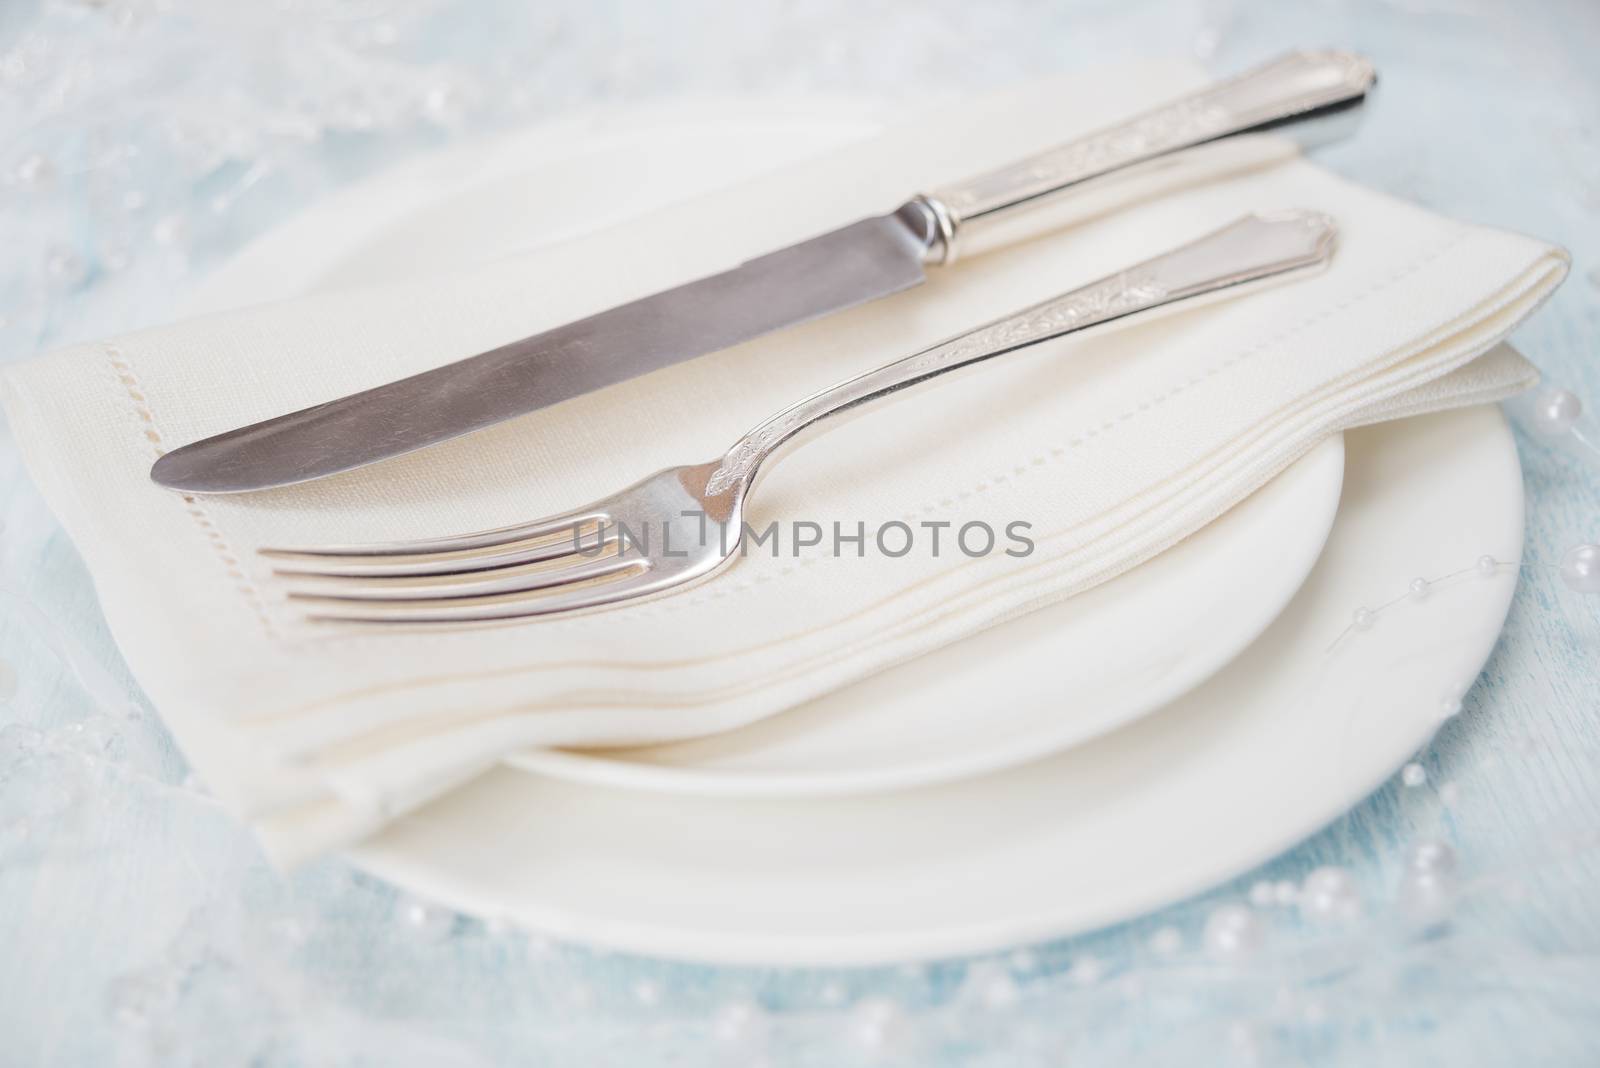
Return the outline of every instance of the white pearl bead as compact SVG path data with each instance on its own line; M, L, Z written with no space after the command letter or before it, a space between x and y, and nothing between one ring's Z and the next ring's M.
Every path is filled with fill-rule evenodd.
M1245 1064L1259 1064L1260 1056L1261 1036L1257 1026L1245 1021L1233 1021L1228 1028L1228 1041L1237 1060Z
M1291 880L1284 879L1275 884L1275 895L1276 903L1284 908L1294 905L1298 899L1299 893L1299 887Z
M1069 971L1069 978L1080 985L1088 986L1098 983L1105 975L1106 967L1103 962L1092 956L1085 956L1075 961Z
M1165 926L1152 933L1149 942L1150 949L1159 956L1173 956L1183 949L1183 936L1177 928L1172 926Z
M1262 880L1252 885L1248 895L1250 903L1257 908L1266 908L1275 903L1275 887L1270 881Z
M1406 863L1408 870L1415 872L1453 873L1457 864L1457 858L1453 849L1446 843L1435 840L1426 840L1414 844L1407 850Z
M881 998L863 1000L856 1008L853 1014L851 1030L856 1041L864 1048L877 1052L892 1050L903 1042L908 1032L908 1028L904 1013L893 1001Z
M46 258L46 271L52 281L63 288L72 289L82 284L88 278L89 268L81 256L71 249L57 248L49 253Z
M1248 907L1240 905L1224 905L1213 910L1206 920L1203 936L1204 944L1208 953L1219 959L1232 960L1248 956L1258 949L1264 937L1263 927L1257 914Z
M1478 558L1475 565L1477 572L1484 577L1491 577L1497 572L1498 566L1498 562L1494 556L1485 554Z
M1367 607L1359 607L1352 613L1352 625L1359 630L1369 630L1375 621L1375 613Z
M764 1037L767 1027L766 1013L759 1006L751 1002L740 1001L727 1004L719 1009L713 1021L712 1032L718 1040L732 1044L741 1044L757 1042Z
M144 1030L149 1027L153 1019L171 1010L178 996L173 982L165 982L158 975L136 974L119 976L109 983L107 1001L113 1020L119 1025L134 1030Z
M1560 574L1563 581L1570 589L1582 593L1600 593L1600 544L1582 544L1569 549L1563 556L1560 567Z
M423 114L431 121L443 125L448 125L456 119L457 90L449 84L440 83L429 87L423 96L422 107Z
M644 979L634 984L633 991L634 998L641 1006L654 1007L660 1004L662 995L660 985L652 980Z
M1415 922L1430 924L1439 922L1448 912L1456 896L1457 883L1453 874L1446 872L1413 872L1403 875L1397 895L1399 906L1404 914Z
M1361 912L1360 892L1351 873L1342 867L1326 866L1314 870L1306 877L1300 893L1299 906L1302 917L1315 922L1344 922L1354 918Z
M1020 990L1014 978L1004 970L994 965L979 965L974 968L966 981L973 997L983 1006L990 1009L1004 1009L1013 1005L1020 999Z
M1427 779L1427 772L1419 763L1411 762L1402 767L1401 778L1404 785L1408 787L1417 787L1423 785Z
M35 153L24 158L17 167L15 173L18 183L26 188L38 189L50 185L55 176L55 169L50 160L42 155Z
M156 223L152 230L152 235L156 242L163 245L172 246L180 243L187 237L187 224L181 216L174 215L164 218Z
M413 898L403 898L398 902L397 911L398 917L403 925L414 932L428 939L441 939L450 933L454 926L455 915L446 910Z
M1534 410L1534 429L1542 434L1553 436L1567 432L1577 421L1582 414L1582 403L1576 395L1564 389L1549 389L1542 392L1536 400Z
M1454 900L1456 889L1455 875L1457 860L1454 850L1445 843L1431 840L1416 843L1407 850L1406 865L1397 896L1402 910L1413 920L1432 923L1442 918Z
M1438 716L1441 721L1453 718L1461 712L1461 701L1455 697L1444 697L1440 702L1438 709Z

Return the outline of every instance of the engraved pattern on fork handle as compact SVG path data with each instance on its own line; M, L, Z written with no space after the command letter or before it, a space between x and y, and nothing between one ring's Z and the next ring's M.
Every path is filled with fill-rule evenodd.
M1303 211L1269 215L1250 215L1184 246L1096 282L984 326L810 396L757 426L730 449L707 479L705 494L716 497L754 475L760 465L800 432L828 418L888 394L967 365L1118 318L1156 309L1188 298L1234 290L1243 285L1273 280L1325 263L1332 254L1336 225L1326 215Z

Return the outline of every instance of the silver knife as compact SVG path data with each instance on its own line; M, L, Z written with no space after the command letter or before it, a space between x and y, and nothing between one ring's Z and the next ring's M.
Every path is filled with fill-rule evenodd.
M1098 132L955 185L919 195L889 214L868 218L709 276L417 375L185 445L159 458L150 472L155 483L189 493L241 492L300 483L420 449L658 369L918 285L927 270L1149 197L1159 191L1258 164L1273 142L1253 135L1289 128L1316 141L1329 134L1327 119L1352 113L1375 85L1374 67L1360 56L1338 51L1297 52Z

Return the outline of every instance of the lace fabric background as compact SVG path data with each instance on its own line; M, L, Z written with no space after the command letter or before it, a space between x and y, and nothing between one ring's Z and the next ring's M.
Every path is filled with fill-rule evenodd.
M246 832L207 800L119 665L81 565L28 484L8 441L0 455L0 1062L11 1064L846 1064L1487 1063L1591 1064L1600 1046L1600 791L1594 771L1600 751L1600 600L1567 590L1553 569L1569 546L1600 539L1600 475L1533 434L1523 441L1530 512L1525 577L1499 650L1431 748L1377 795L1299 848L1209 896L1091 936L986 959L854 972L699 969L556 945L439 911L329 861L286 881L266 870ZM866 97L924 103L1064 68L1153 55L1188 55L1227 73L1292 45L1336 44L1370 54L1385 79L1362 136L1320 156L1337 171L1451 214L1567 241L1574 251L1574 278L1514 340L1556 382L1600 404L1600 254L1592 221L1600 205L1600 10L1582 0L1526 5L1465 0L1356 0L1297 6L1227 2L883 4L608 0L453 4L430 0L12 0L0 7L0 359L164 319L211 267L318 195L445 141L485 136L562 114L693 95ZM1419 575L1453 571L1461 561L1418 561Z

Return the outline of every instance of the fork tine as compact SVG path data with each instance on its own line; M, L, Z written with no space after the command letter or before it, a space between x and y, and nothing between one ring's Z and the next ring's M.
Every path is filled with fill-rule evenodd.
M288 595L293 600L364 602L368 601L447 600L550 589L649 566L637 556L616 553L595 559L581 558L575 563L545 561L480 571L410 577L327 575L300 575Z
M357 600L311 596L293 598L307 610L307 620L320 623L347 623L388 625L411 624L443 624L504 621L570 612L627 599L646 589L651 575L647 561L632 561L631 569L544 588L485 596L446 598L431 600Z
M565 558L591 556L613 543L617 531L596 526L586 530L581 522L544 530L521 540L488 540L491 531L450 539L436 539L437 544L451 543L451 547L405 553L381 546L370 546L361 554L342 546L331 550L263 548L258 552L276 562L273 573L288 577L317 576L360 578L369 577L447 575L499 569ZM388 543L397 547L419 543Z
M461 535L384 542L336 544L320 546L294 546L259 549L263 555L274 557L357 557L415 555L473 550L567 534L578 528L594 525L610 518L605 509L592 506L572 512Z

